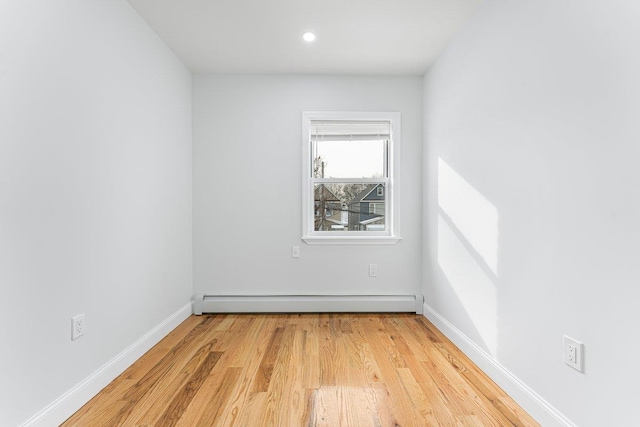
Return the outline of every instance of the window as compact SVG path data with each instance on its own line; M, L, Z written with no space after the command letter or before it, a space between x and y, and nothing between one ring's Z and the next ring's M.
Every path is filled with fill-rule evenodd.
M376 215L384 215L385 205L384 203L369 203L369 213Z
M303 239L311 244L320 243L396 243L399 239L398 205L399 198L397 168L399 161L400 131L400 113L305 112L303 116Z

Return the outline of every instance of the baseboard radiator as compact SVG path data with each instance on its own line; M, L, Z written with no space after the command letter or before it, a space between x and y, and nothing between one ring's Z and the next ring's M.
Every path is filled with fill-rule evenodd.
M294 313L351 312L414 312L422 315L424 302L423 295L417 295L264 295L230 296L196 295L194 302L194 314L199 315L206 313Z

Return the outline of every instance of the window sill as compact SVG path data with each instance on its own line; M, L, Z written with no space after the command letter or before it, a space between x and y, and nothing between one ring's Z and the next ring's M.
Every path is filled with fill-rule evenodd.
M403 238L396 236L322 236L303 236L302 238L308 245L370 245L395 244Z

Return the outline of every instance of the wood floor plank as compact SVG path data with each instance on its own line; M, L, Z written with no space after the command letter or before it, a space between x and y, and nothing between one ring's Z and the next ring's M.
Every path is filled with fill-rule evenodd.
M372 406L377 412L377 418L380 422L380 426L402 427L403 425L396 414L399 410L394 404L391 398L389 391L384 383L379 382L370 385L370 402L372 402Z
M368 386L370 382L378 382L380 377L379 369L369 346L362 341L356 332L351 334L343 334L341 339L337 340L340 346L339 350L345 354L346 366L341 378L339 383L344 386L357 387L363 387Z
M251 426L257 424L259 425L266 403L266 392L250 392L250 393L242 410L238 415L237 422L233 425L242 426Z
M330 315L326 314L319 315L318 335L319 351L320 386L336 386L336 371L339 367L340 360L335 360L336 350L335 333L332 331Z
M163 426L174 426L178 421L206 378L219 360L223 353L219 352L209 352L203 361L180 392L175 396L169 406L160 418L157 424Z
M400 368L398 373L402 384L411 403L416 411L420 414L425 426L434 426L445 425L449 420L450 412L445 409L440 407L443 405L434 405L432 400L427 397L413 375L411 370L407 368Z
M191 427L201 421L209 401L222 391L220 384L228 373L227 368L244 367L246 361L253 353L246 348L254 349L254 357L262 361L266 345L257 339L264 329L275 328L275 323L270 321L269 327L263 327L264 321L257 317L249 315L240 317L237 325L230 325L222 331L222 339L225 343L214 348L219 349L224 349L224 353L218 364L220 368L213 370L194 397L176 427ZM224 417L231 409L225 405L223 412L216 414L216 418ZM243 377L250 376L252 381L256 375L257 365L250 374L244 374ZM233 392L241 388L246 381L239 381L238 387L226 391ZM223 420L215 419L216 425L223 425Z
M254 385L254 392L267 392L272 376L275 363L282 341L284 333L284 327L278 327L271 333L271 338L264 354L261 364L260 364Z
M283 404L289 405L288 418L288 425L304 425L303 415L306 408L305 393L305 389L303 388L304 374L303 366L306 364L304 347L306 334L302 331L296 329L294 333L292 346L287 365L284 367L286 374L284 386L284 393Z
M207 404L196 426L199 427L218 426L224 421L220 416L229 400L230 397L233 391L238 385L238 380L241 374L242 368L230 367L226 371L218 387Z
M409 368L410 376L406 375L404 369L399 370L402 382L413 404L421 414L423 414L429 423L436 423L432 425L452 425L456 424L456 418L452 412L459 412L451 395L451 390L447 393L442 390L447 388L440 382L435 381L428 370L424 368L423 363L428 362L431 357L424 351L411 339L409 339L407 345L415 350L404 355L405 360ZM422 406L422 402L427 402L427 407Z
M294 356L294 342L296 334L297 325L292 324L285 327L282 336L280 348L274 362L274 367L272 371L272 377L268 387L266 405L259 425L266 427L283 425L287 425L286 422L289 411L285 412L281 411L282 406L292 407L292 391L287 387L291 385L290 377L296 375L298 368L293 362L294 359L301 361Z
M162 415L166 406L182 388L204 360L214 349L224 333L218 327L226 318L217 316L211 323L211 327L199 335L193 343L183 349L179 362L167 370L162 382L153 387L133 409L129 417L135 424L144 425L157 425L157 421Z
M326 386L317 390L313 397L314 401L311 421L309 424L318 427L340 426L340 412L338 404L337 387L333 386Z
M189 318L65 422L62 426L209 427L217 426L256 427L357 427L496 426L534 427L539 425L423 316L407 314L332 314L206 315Z
M303 387L305 390L313 390L320 387L320 375L319 340L319 316L315 315L306 315L305 322L300 325L301 330L304 334L304 352L305 362L303 366Z
M364 327L381 373L381 378L385 385L394 408L398 408L395 412L398 424L413 426L421 425L420 420L421 416L417 414L410 401L406 397L397 370L399 368L406 368L406 364L398 352L389 336L384 333L385 329L381 321L381 316L371 317L369 322L364 322Z
M238 384L229 398L229 403L224 406L223 410L219 415L220 421L219 425L224 426L232 426L237 425L239 417L250 396L250 391L258 369L262 360L262 356L269 342L269 335L262 332L270 327L264 323L268 320L263 316L259 316L254 319L253 326L244 332L242 342L240 346L244 351L233 351L235 357L230 361L229 366L241 369ZM198 406L203 406L198 401L194 401L194 408ZM184 427L189 427L195 423L184 423Z

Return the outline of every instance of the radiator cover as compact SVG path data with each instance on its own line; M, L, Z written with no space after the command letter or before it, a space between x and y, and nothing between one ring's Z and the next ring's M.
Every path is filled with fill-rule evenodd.
M218 296L212 295L196 295L194 301L194 314L199 315L206 313L268 313L341 312L414 312L418 314L422 314L424 300L422 294L414 295L256 295L238 296L222 295Z

